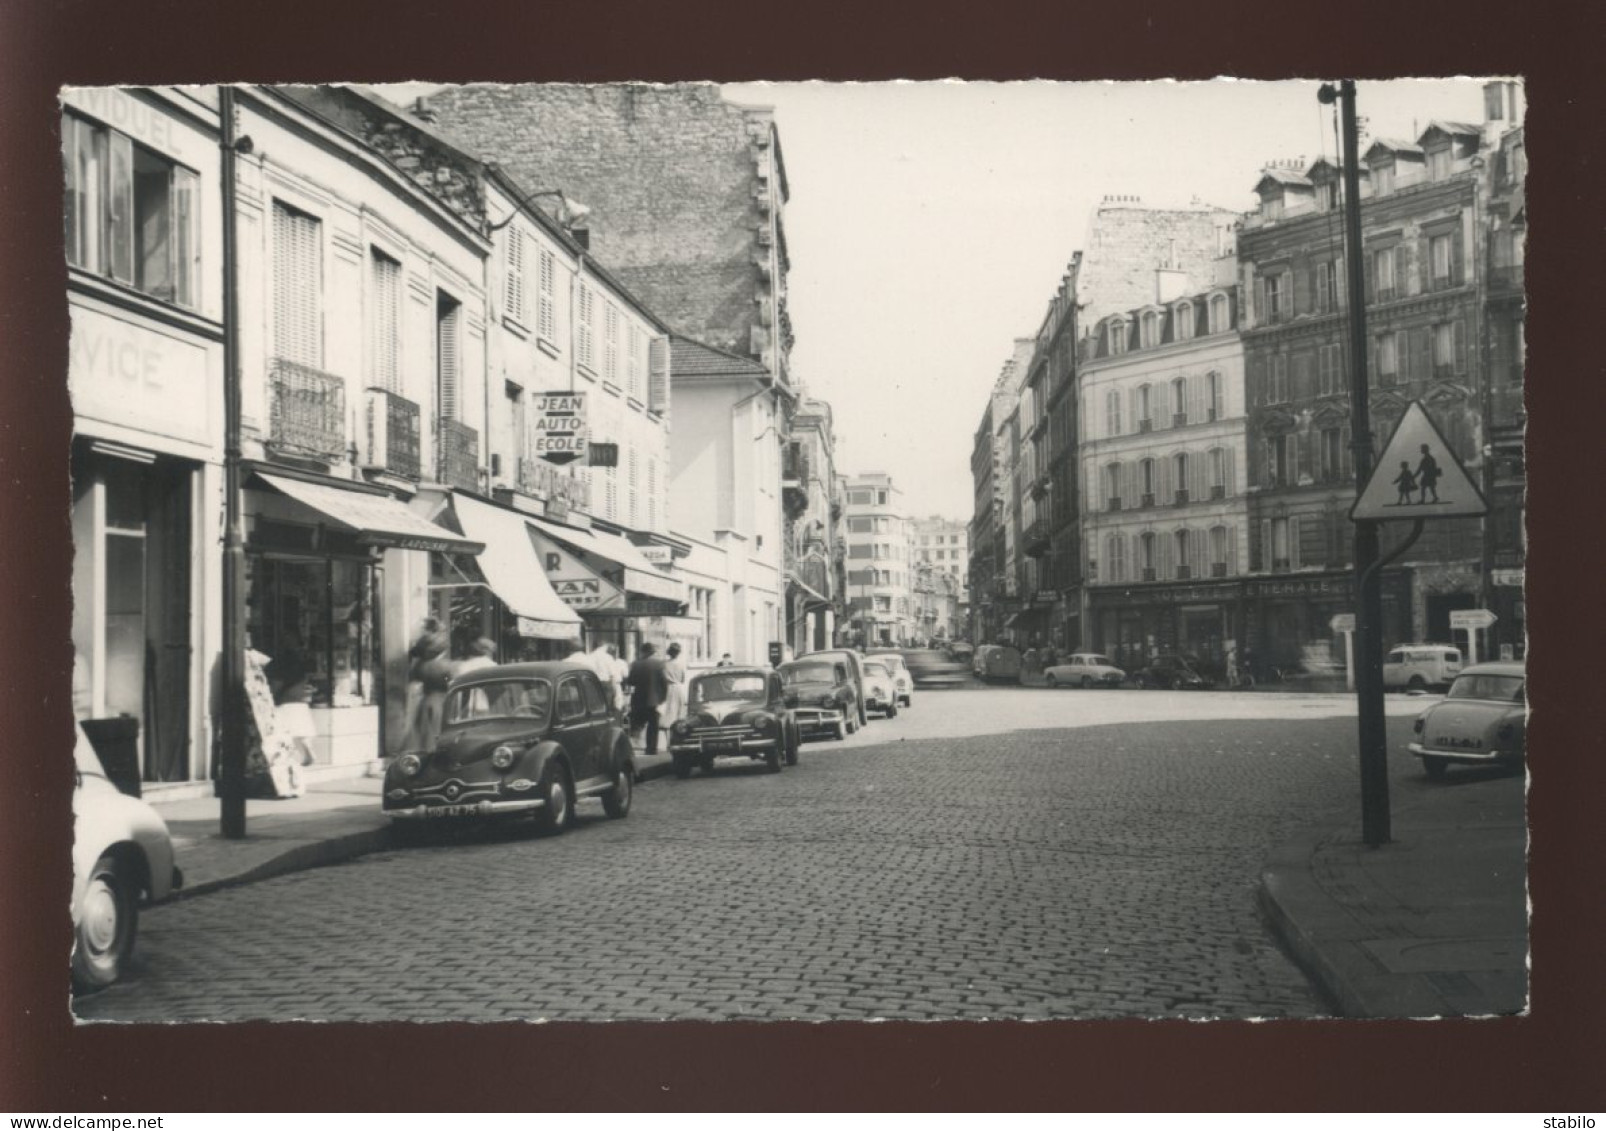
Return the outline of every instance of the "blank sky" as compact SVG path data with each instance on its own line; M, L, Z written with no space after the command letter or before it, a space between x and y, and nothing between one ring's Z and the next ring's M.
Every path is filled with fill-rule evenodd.
M971 445L990 389L1017 336L1034 335L1073 251L1083 246L1092 211L1106 194L1136 195L1153 204L1185 204L1193 197L1238 210L1250 209L1260 168L1270 160L1334 154L1333 117L1316 99L1317 83L1033 83L741 84L722 87L735 102L774 105L791 192L785 218L792 268L788 281L796 342L793 371L836 410L839 471L889 471L902 489L910 512L968 520L972 512ZM1481 80L1361 82L1358 109L1371 136L1413 137L1433 118L1481 121Z

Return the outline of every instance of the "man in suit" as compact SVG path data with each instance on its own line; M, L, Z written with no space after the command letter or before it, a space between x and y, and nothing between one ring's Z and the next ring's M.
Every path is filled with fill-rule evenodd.
M630 689L630 719L633 732L639 732L642 727L646 728L646 754L650 756L657 753L660 721L659 710L668 695L668 683L662 661L657 658L655 646L651 642L642 644L636 660L629 669L628 682Z

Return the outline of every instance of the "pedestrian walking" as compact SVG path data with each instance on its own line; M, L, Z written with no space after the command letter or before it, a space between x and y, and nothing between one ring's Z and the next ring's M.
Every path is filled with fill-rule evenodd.
M596 668L591 655L585 650L583 641L577 637L567 642L567 654L565 658L566 662L580 664L596 673Z
M485 668L496 666L494 642L485 637L478 637L467 644L466 655L456 666L455 674L460 675Z
M668 695L668 683L663 662L657 658L655 646L650 642L642 645L636 661L629 667L628 680L631 689L630 718L633 737L645 728L645 753L650 756L657 754L660 723L660 710Z
M1428 501L1428 493L1432 493L1434 504L1439 502L1436 485L1442 473L1437 462L1431 453L1428 445L1424 443L1420 447L1421 457L1416 470L1416 477L1420 490L1419 501L1425 505Z
M667 694L660 712L660 726L671 726L686 715L686 688L688 673L685 662L681 657L681 645L677 642L668 646L666 659L663 666L667 685Z
M591 665L603 687L609 705L616 710L620 710L622 701L621 679L615 667L611 646L604 643L592 649L588 655Z
M445 696L453 674L449 651L449 637L435 617L426 618L420 634L410 650L409 698L413 706L410 716L407 747L410 751L431 752L439 735Z
M626 688L630 678L630 665L618 655L618 650L615 645L610 644L605 647L613 671L615 692L615 708L621 712L626 712L628 704L628 694Z
M1398 487L1398 496L1395 505L1405 505L1412 504L1415 500L1411 497L1417 486L1416 478L1410 467L1409 461L1401 461L1399 474L1392 482Z

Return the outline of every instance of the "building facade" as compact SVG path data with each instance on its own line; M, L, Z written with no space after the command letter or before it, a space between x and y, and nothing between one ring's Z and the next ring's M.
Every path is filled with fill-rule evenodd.
M215 731L210 680L222 648L220 544L223 482L224 286L218 91L209 87L137 89L69 88L61 92L68 303L71 320L68 381L76 424L72 450L74 712L107 760L122 758L114 772L151 790L172 791L209 778Z
M848 477L844 540L846 547L849 619L853 641L862 648L908 644L915 635L913 580L908 554L909 536L901 496L891 477L878 471Z
M1257 186L1261 207L1245 221L1239 244L1248 421L1251 570L1286 579L1296 592L1271 594L1252 604L1246 634L1258 657L1287 671L1343 653L1330 625L1333 613L1353 611L1353 528L1347 517L1354 490L1348 391L1360 360L1368 379L1374 451L1380 454L1409 403L1421 402L1456 456L1475 478L1483 475L1485 358L1474 342L1481 314L1479 198L1482 130L1462 122L1433 122L1413 142L1377 139L1366 151L1360 198L1369 356L1349 359L1340 169L1331 163L1268 169ZM1451 641L1450 612L1478 607L1482 582L1482 525L1477 519L1432 522L1423 536L1384 576L1385 641ZM1384 527L1383 554L1404 534L1396 524ZM1331 595L1303 591L1311 585L1328 585Z
M1086 550L1085 595L1090 646L1130 671L1144 665L1158 652L1184 652L1220 678L1232 668L1243 632L1245 565L1248 559L1243 351L1237 330L1235 290L1228 284L1189 293L1168 293L1169 278L1161 275L1153 301L1133 310L1117 312L1091 326L1083 342L1079 376L1082 413L1079 455L1085 492L1082 527Z
M1031 488L1038 501L1037 528L1027 536L1027 551L1040 561L1042 587L1047 593L1043 641L1061 650L1074 650L1082 644L1081 472L1077 455L1081 402L1076 394L1079 326L1076 294L1082 254L1076 253L1048 307L1037 336L1032 361L1034 386L1041 390L1043 408L1036 431L1040 470Z
M836 482L834 421L830 404L804 394L793 416L791 433L782 463L782 493L786 516L790 560L795 564L788 574L786 646L793 656L834 646L837 624L845 611L844 592L838 574L845 557L841 540L843 510L834 492Z

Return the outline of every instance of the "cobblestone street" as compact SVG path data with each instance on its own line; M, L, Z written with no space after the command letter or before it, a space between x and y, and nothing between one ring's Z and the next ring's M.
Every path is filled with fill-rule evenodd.
M1353 725L1335 699L1009 689L916 695L916 707L843 743L808 743L799 766L774 777L757 764L722 763L713 775L644 784L629 820L605 821L592 801L569 834L545 840L510 830L466 836L187 900L146 913L134 972L126 982L76 1004L79 1017L105 1020L390 1019L867 1019L1313 1016L1329 1011L1266 933L1255 904L1256 870L1275 844L1354 791ZM1391 749L1399 746L1419 701L1392 709Z

